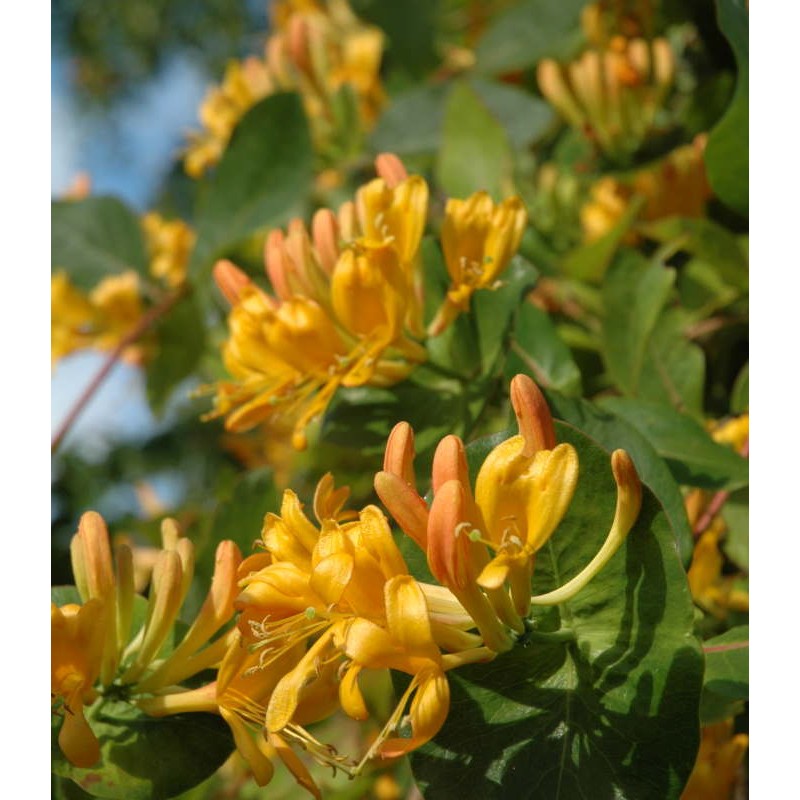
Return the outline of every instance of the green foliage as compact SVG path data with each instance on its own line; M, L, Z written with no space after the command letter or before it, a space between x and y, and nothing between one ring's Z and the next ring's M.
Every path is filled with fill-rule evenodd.
M52 203L51 220L51 267L53 271L63 269L67 271L71 280L80 288L91 289L103 278L129 270L134 270L146 277L148 266L141 228L137 216L121 201L113 197L98 196L76 201L56 201Z
M720 122L710 133L705 153L705 159L710 183L716 195L739 214L747 215L749 210L749 16L745 0L716 0L719 25L729 42L735 54L738 71L736 89L729 108Z
M497 75L531 67L543 58L564 54L580 38L576 32L580 13L584 5L583 0L566 0L557 4L545 0L524 0L496 17L480 41L477 50L477 69L482 72Z
M150 404L154 411L160 411L179 382L194 372L205 351L206 344L205 340L206 330L202 314L194 295L190 295L180 299L177 304L156 327L157 337L156 354L152 361L147 364L147 391Z
M702 426L691 418L662 403L645 402L624 398L609 397L600 399L599 404L627 421L649 440L659 454L665 459L679 484L710 489L735 489L747 484L749 471L747 461L728 447L716 443Z
M485 190L496 199L502 198L511 179L512 161L510 144L506 133L470 84L463 82L455 86L446 103L443 123L442 140L437 163L437 176L439 182L448 195L455 197L466 197L476 191Z
M704 642L703 649L706 661L703 689L701 700L701 720L703 725L712 724L739 714L749 697L749 627L745 625L731 628L724 633Z
M425 798L492 798L509 797L678 798L694 761L698 742L697 715L702 669L698 643L692 633L692 607L683 570L678 560L666 516L653 496L646 491L642 511L625 544L592 582L572 600L535 616L534 631L573 630L576 640L566 643L543 643L534 637L493 661L450 672L451 710L444 727L431 743L412 755L412 768ZM576 574L598 551L613 517L615 491L607 453L571 426L559 424L558 440L570 442L579 452L581 474L577 490L565 520L537 557L532 591L547 592ZM499 437L470 445L473 469Z
M265 99L249 110L237 127L232 140L213 176L197 212L197 241L190 264L190 270L200 291L210 292L210 271L216 259L255 233L280 224L303 211L312 177L312 153L307 122L298 96L293 94L276 94Z

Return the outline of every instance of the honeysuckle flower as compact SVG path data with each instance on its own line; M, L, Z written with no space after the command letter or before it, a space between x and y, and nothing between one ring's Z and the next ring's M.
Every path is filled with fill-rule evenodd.
M184 162L186 173L197 179L219 161L238 122L257 102L278 91L298 91L310 123L313 142L317 150L323 153L335 148L340 139L347 141L371 128L386 100L379 73L385 37L378 27L362 24L344 0L329 0L320 3L271 3L271 34L266 43L263 56L229 62L221 84L210 91L201 104L199 115L203 130L191 135ZM359 121L355 131L343 130L336 109L343 102L353 104L351 116Z
M413 471L413 436L405 423L398 424L389 437L383 471L377 474L374 487L399 526L425 550L430 568L436 579L450 590L477 625L486 646L499 653L510 648L532 605L553 605L564 602L581 590L615 553L634 524L641 505L641 484L629 456L622 449L612 453L611 464L617 488L617 505L610 532L599 552L579 574L555 591L531 598L530 582L537 551L549 540L566 512L576 485L578 470L577 454L570 444L557 445L549 409L537 386L527 376L517 375L511 383L511 399L521 433L501 443L488 454L478 474L474 494L471 487L463 445L455 435L444 438L435 452L433 470L433 501L429 510L416 492Z
M74 286L65 272L59 270L51 277L51 355L53 363L75 351L87 348L111 350L117 346L122 338L132 330L143 314L138 275L132 271L105 278L90 292L86 294ZM139 363L145 354L141 345L132 345L124 349L122 358L132 363Z
M181 219L167 220L157 212L149 212L143 216L141 221L144 232L150 260L150 273L156 278L163 281L170 287L174 288L184 283L190 255L196 240L195 232Z
M654 126L656 116L672 84L675 66L674 56L667 39L657 38L649 42L641 38L626 39L618 35L604 48L587 50L580 58L565 67L550 59L541 60L537 68L537 79L541 92L571 126L584 133L607 155L617 160L625 160L638 149Z
M100 757L99 743L84 715L84 706L92 704L97 696L94 685L100 673L105 637L105 626L109 612L100 599L92 599L82 605L70 604L60 607L51 603L51 689L52 697L64 719L58 738L60 748L72 763L81 767L92 767Z
M429 335L436 335L446 328L458 314L468 309L471 296L478 289L493 287L519 246L528 216L520 198L512 197L496 205L487 192L478 191L466 200L448 199L441 234L441 239L445 262L451 281L445 300L429 328Z
M94 764L99 754L97 742L83 716L82 709L107 691L134 702L151 693L184 692L180 683L204 670L217 666L224 658L235 630L212 639L233 617L241 553L231 540L219 543L210 590L194 621L169 655L163 659L158 656L175 623L194 574L194 547L190 540L182 536L177 523L168 519L162 523L162 547L153 566L148 605L144 621L139 631L132 630L135 589L134 558L130 545L119 541L113 553L105 523L97 512L85 512L70 546L73 574L82 605L52 606L52 693L63 700L65 717L59 739L65 756L79 767Z
M737 780L739 769L748 745L749 737L745 733L733 734L733 719L728 719L721 722L705 726L701 729L701 741L696 763L681 796L681 800L726 800L732 796L732 792Z
M427 209L427 186L419 176L407 176L399 160L386 154L378 158L378 169L385 174L358 190L355 202L335 216L331 210L319 210L314 217L310 234L301 220L292 220L286 232L272 230L265 244L265 267L275 295L263 291L229 261L218 262L213 273L222 293L233 305L229 319L230 337L223 347L223 361L236 382L222 381L216 388L216 406L210 417L225 415L227 430L243 431L270 420L293 425L292 442L297 449L305 448L307 424L322 413L340 386L388 386L406 377L415 364L426 359L426 351L412 336L420 324L422 309L416 261Z

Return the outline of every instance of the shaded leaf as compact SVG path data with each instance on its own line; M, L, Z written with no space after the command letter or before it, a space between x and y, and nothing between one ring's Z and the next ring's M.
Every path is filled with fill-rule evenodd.
M92 289L103 277L131 270L147 276L148 262L138 216L121 201L115 197L98 196L76 201L56 201L52 203L51 222L51 263L53 271L65 269L74 283L84 289Z
M443 798L575 798L678 798L695 760L699 739L697 717L703 671L699 645L692 632L693 609L686 581L664 513L653 496L646 491L641 515L624 546L582 592L557 608L536 613L534 626L543 632L561 626L574 630L574 643L521 643L491 662L450 671L451 707L446 723L434 740L410 757L415 777L427 800ZM581 475L568 515L538 557L532 587L535 593L547 592L577 573L599 549L614 513L615 489L607 453L570 425L557 425L558 440L571 442L579 452Z
M52 729L51 752L52 768L56 775L71 779L93 796L115 800L148 800L173 797L206 779L221 766L233 750L233 740L228 727L220 717L207 713L184 714L152 719L123 701L97 701L87 712L89 722L100 742L101 760L97 766L87 769L75 767L64 758L56 741L61 720L55 716Z
M496 200L507 194L510 187L512 163L510 145L506 133L471 86L465 82L459 82L454 87L446 103L441 142L436 168L438 182L450 197L466 197L477 190L487 190Z
M577 42L580 36L580 12L585 4L583 0L564 0L556 4L548 0L524 0L503 13L496 15L479 41L476 52L477 58L476 70L487 73L497 74L515 71L532 66L543 58L562 54L570 44Z
M208 188L198 211L196 226L198 239L191 258L190 271L195 277L198 290L209 287L211 269L216 259L254 233L270 226L275 226L302 212L312 179L312 151L307 122L299 97L294 94L281 93L270 96L250 109L241 120Z
M625 420L581 398L569 398L551 390L544 391L554 416L570 423L610 451L619 448L625 449L633 460L641 480L655 495L661 503L673 532L676 544L684 565L688 565L692 556L694 541L680 490L668 467L647 439Z
M722 201L741 214L748 215L749 205L749 16L745 0L717 0L717 17L720 28L733 49L738 69L736 88L730 106L716 127L710 132L704 156L709 181L714 192Z
M523 302L517 311L512 329L512 345L506 361L505 374L509 379L519 372L530 373L542 387L555 389L568 396L581 394L581 373L569 349L559 336L553 323L548 314L529 302Z
M162 410L172 391L182 380L193 373L204 352L206 335L203 317L194 294L182 298L159 323L156 329L157 343L155 356L146 368L148 398L151 406L156 412Z
M736 237L725 228L709 219L692 219L676 217L671 217L640 225L638 229L647 236L661 243L674 245L677 249L692 254L712 267L726 284L743 292L747 291L749 278L748 273L748 258Z
M648 402L618 397L604 397L597 403L627 421L641 433L667 462L678 484L711 489L724 489L731 490L747 485L749 478L749 466L747 461L728 447L716 443L701 424L663 403Z

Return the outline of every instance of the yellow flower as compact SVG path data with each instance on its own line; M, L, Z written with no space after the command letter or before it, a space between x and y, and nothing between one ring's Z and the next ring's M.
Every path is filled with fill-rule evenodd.
M87 296L73 285L65 272L59 271L51 277L51 356L54 363L65 356L79 349L92 348L103 350L113 350L119 343L136 325L143 315L138 275L132 271L104 278ZM138 363L143 357L144 352L141 345L132 345L124 349L122 358L133 363Z
M266 43L263 57L251 57L241 62L233 61L228 65L222 84L209 92L200 107L200 119L204 130L191 136L184 163L187 174L197 179L219 161L227 146L234 129L246 112L262 99L278 91L298 91L310 123L313 142L317 150L324 152L336 144L342 134L351 137L353 132L339 130L341 113L336 106L342 102L341 89L352 91L353 113L359 117L359 132L370 130L386 100L379 75L385 35L379 29L361 23L344 0L330 0L324 4L312 2L274 3L271 10L273 32Z
M605 48L588 50L577 60L563 67L551 59L542 60L537 67L537 79L541 92L571 126L584 133L607 155L616 160L625 160L640 147L655 124L655 118L672 84L675 66L674 57L667 39L657 38L649 42L641 38L626 39L617 35Z
M168 221L156 212L150 212L141 217L150 259L150 271L152 275L174 289L185 281L189 258L196 239L195 233L186 223L178 219Z
M729 800L736 782L741 763L748 746L748 736L744 734L733 734L733 720L729 719L718 723L703 727L701 733L701 742L696 762L687 784L681 796L681 800Z
M706 203L712 195L707 179L703 158L706 136L702 134L696 137L693 143L677 148L654 166L638 170L628 177L616 178L607 175L599 179L591 188L589 201L582 206L580 214L585 241L590 242L600 238L610 231L623 217L634 197L641 197L644 202L638 217L644 221L653 221L674 216L696 218L704 216ZM636 237L628 234L627 241L635 241Z
M99 599L93 599L82 605L69 604L59 608L51 603L51 690L53 698L62 701L64 720L58 739L60 748L71 763L81 767L92 767L100 758L99 742L86 721L83 710L85 705L91 705L97 696L94 686L100 672L105 634L104 625L107 611Z
M449 588L476 624L487 647L499 653L510 648L532 605L553 605L564 602L581 590L614 555L635 522L641 503L641 485L629 456L622 449L612 453L611 464L617 487L617 508L607 539L592 561L573 579L546 595L530 597L530 581L536 553L556 530L572 498L577 478L577 454L569 444L556 445L552 420L542 394L529 378L518 374L511 383L511 397L521 434L505 441L489 453L480 469L473 495L463 443L455 436L445 437L436 449L433 466L433 501L428 513L416 494L410 462L413 457L413 439L402 426L396 427L389 438L383 472L377 474L374 488L396 521L426 552L429 568L440 583Z
M269 420L280 426L293 428L292 442L298 450L306 447L305 427L326 408L339 386L389 386L406 377L415 364L426 359L426 350L410 336L421 320L422 303L416 284L416 260L427 209L427 186L419 176L407 177L399 161L384 155L378 159L379 169L397 180L392 186L381 177L361 189L354 204L336 217L331 210L319 210L314 217L310 234L301 220L292 220L286 233L272 230L265 245L265 265L275 296L263 292L229 261L219 261L213 273L222 293L233 305L229 319L230 337L223 347L223 360L236 382L222 381L217 388L214 416L226 415L226 429L240 432Z
M58 738L65 756L78 766L91 766L100 755L97 742L81 710L112 687L115 694L137 702L145 694L172 690L186 679L220 663L230 644L229 633L210 641L233 616L241 553L232 541L222 541L218 547L210 590L197 616L173 651L165 658L157 657L171 632L194 575L194 546L181 534L175 521L167 519L162 524L162 549L158 554L152 572L148 605L144 623L131 640L134 600L134 560L130 546L119 542L113 555L104 521L96 512L85 512L70 546L73 575L83 606L51 607L52 655L52 693L64 701L65 719Z
M511 197L496 206L487 192L479 191L466 200L449 199L446 206L441 238L445 261L451 280L445 301L429 327L429 335L437 335L460 313L468 309L470 297L476 289L493 287L519 246L528 216L519 197Z

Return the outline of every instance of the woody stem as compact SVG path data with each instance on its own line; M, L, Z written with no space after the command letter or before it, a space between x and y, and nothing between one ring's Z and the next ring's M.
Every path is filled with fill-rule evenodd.
M121 340L109 354L104 362L84 391L79 397L68 413L54 437L51 444L51 455L56 452L70 429L101 385L126 348L138 341L149 329L188 293L188 286L184 284L176 290L164 297L162 301L151 308Z

